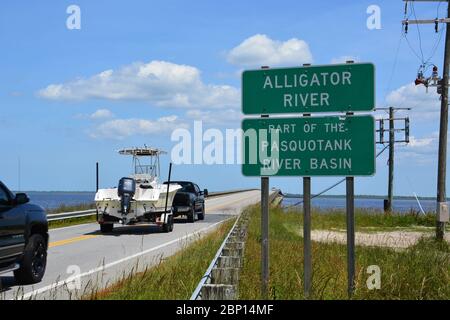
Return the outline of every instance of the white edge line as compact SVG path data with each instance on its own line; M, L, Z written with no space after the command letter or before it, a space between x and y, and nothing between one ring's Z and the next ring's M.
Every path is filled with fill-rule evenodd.
M201 229L192 233L157 246L137 253L132 255L115 261L96 268L80 274L76 276L71 277L35 290L28 293L17 299L19 300L24 300L53 289L55 289L65 284L70 283L77 279L108 269L116 265L138 257L159 249L177 242L185 240L195 235L199 234L220 224L230 219L230 218L217 222L207 227ZM12 300L17 300L15 299L9 299Z

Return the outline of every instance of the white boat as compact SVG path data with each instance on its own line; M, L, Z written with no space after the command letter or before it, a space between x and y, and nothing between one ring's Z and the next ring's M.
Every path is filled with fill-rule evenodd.
M101 227L101 232L108 232L112 231L114 222L127 225L142 222L152 222L162 226L166 232L172 231L173 225L172 202L177 191L182 188L179 184L166 183L162 184L159 180L160 174L160 163L159 156L167 153L163 151L155 148L143 147L145 148L131 148L119 150L119 154L132 156L133 162L134 173L127 177L120 179L118 187L114 188L100 189L96 192L95 199L96 207L98 214L98 221Z

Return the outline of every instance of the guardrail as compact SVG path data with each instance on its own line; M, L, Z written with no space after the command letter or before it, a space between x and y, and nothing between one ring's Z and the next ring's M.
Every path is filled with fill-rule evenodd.
M209 281L211 280L211 273L214 267L216 267L217 263L217 262L231 235L234 231L236 226L240 220L241 216L239 216L236 220L233 226L229 232L216 253L216 254L205 273L198 284L196 288L192 294L190 298L190 300L195 300L199 299L203 286Z
M211 192L208 195L208 197L212 197L224 195L236 193L245 192L250 191L257 190L259 189L254 188L252 189L239 189L227 191Z
M203 299L202 288L206 289L207 298L214 297L211 299L234 299L237 294L237 285L239 273L239 269L242 265L243 251L245 245L246 231L248 221L248 217L244 217L241 213L237 219L216 253L208 268L202 277L196 288L192 294L189 300L196 300ZM220 269L220 272L217 272L218 277L226 280L227 284L219 281L214 281L215 284L211 285L213 278L212 274L214 269ZM269 203L272 203L280 194L280 190L274 188L269 196ZM224 267L219 266L219 260L227 257L230 263ZM238 256L236 256L229 253L233 251L237 252ZM233 245L240 245L233 248ZM217 283L222 283L218 285Z
M80 218L95 215L96 213L96 209L92 209L88 210L81 211L67 212L47 215L47 219L49 222L54 221L64 220L67 219ZM256 189L236 189L236 190L213 192L209 193L208 198L213 197L224 195L255 190L258 190Z
M96 209L90 209L90 210L67 212L47 215L47 219L50 223L50 221L55 221L68 219L85 217L95 215L96 213Z

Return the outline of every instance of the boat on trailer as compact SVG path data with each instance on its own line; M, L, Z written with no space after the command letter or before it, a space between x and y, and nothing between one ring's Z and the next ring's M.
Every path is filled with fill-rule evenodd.
M143 147L145 148L128 148L117 151L122 155L132 156L134 173L127 177L120 178L117 188L112 188L100 189L96 192L95 199L97 214L97 220L100 225L102 232L111 232L115 223L119 223L123 225L131 225L142 222L148 222L155 223L163 228L164 232L169 232L173 230L173 216L172 203L176 193L182 187L177 184L170 183L170 170L168 182L163 184L159 182L160 172L160 155L167 153L157 148Z

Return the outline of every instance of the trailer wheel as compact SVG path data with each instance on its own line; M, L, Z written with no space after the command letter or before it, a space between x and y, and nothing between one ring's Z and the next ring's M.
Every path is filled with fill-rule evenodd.
M112 232L114 225L112 224L100 224L100 229L102 233L105 233Z
M173 223L174 225L173 219L173 215L170 215L168 218L168 222L163 224L163 231L167 233L173 231Z

